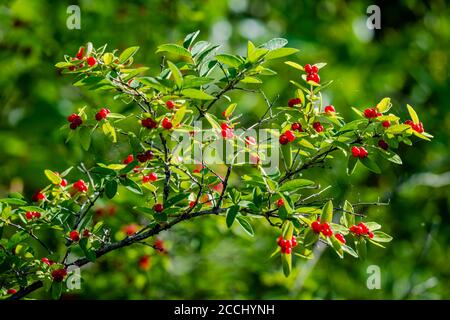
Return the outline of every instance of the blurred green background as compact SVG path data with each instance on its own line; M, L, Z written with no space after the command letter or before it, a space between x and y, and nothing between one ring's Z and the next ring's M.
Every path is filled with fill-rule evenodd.
M185 34L200 29L200 37L222 45L222 49L242 54L248 38L259 45L273 37L286 37L292 46L301 50L292 60L302 63L328 62L328 66L320 73L323 81L334 79L334 83L327 91L325 102L330 102L346 117L355 118L349 107L369 108L387 95L393 99L395 112L406 118L406 102L415 107L427 131L436 137L431 143L420 142L411 147L402 147L399 152L404 160L403 167L384 162L383 175L376 176L361 168L351 177L345 175L345 161L328 169L326 176L320 169L307 172L306 177L318 178L323 186L332 185L325 196L358 201L390 201L390 206L362 208L373 219L382 223L386 231L394 236L394 241L385 249L370 247L366 262L348 258L342 261L330 250L318 251L316 260L306 261L296 259L292 276L284 279L278 259L268 260L275 245L276 232L256 222L256 238L250 238L236 226L228 231L222 218L203 218L177 227L161 235L170 253L166 255L156 254L148 247L137 246L113 253L82 270L82 288L64 296L73 299L172 299L176 298L287 299L450 299L450 222L449 208L450 160L449 156L450 90L448 83L450 40L450 10L445 0L428 1L410 0L383 2L373 1L300 1L222 0L62 1L17 0L0 2L0 197L11 191L23 191L28 195L47 182L42 169L49 168L60 171L83 160L88 165L95 163L94 156L84 153L76 143L64 144L64 138L59 130L68 114L85 104L94 108L109 106L115 113L129 108L109 95L101 95L72 87L70 77L62 77L53 66L64 54L75 55L79 46L90 40L97 47L107 42L110 49L137 45L141 48L134 60L157 70L160 59L154 54L157 44L181 40ZM296 77L294 69L275 62L272 67L279 75L268 79L263 88L270 98L280 93L282 103L293 95L294 88L288 82ZM234 94L249 123L265 110L263 101L256 95ZM118 198L116 215L104 218L113 230L136 219L133 214L121 206ZM78 4L81 9L81 30L70 30L66 27L67 5ZM372 3L381 7L381 30L368 30L366 9ZM369 290L366 285L369 265L379 265L381 273L381 290ZM137 262L145 254L150 254L151 268L143 271ZM93 146L95 154L105 155L110 146L99 142ZM119 159L128 153L121 145L111 147ZM38 298L48 297L41 290L32 296Z

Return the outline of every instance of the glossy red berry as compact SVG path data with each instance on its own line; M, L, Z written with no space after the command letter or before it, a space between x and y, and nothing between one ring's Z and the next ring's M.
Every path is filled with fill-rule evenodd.
M297 245L296 237L294 236L292 236L291 242L291 246L294 247Z
M79 61L80 60L84 57L83 56L85 48L84 47L80 47L78 52L77 52L76 57Z
M61 187L65 187L69 184L68 183L66 179L62 179L60 185Z
M84 229L82 234L84 238L86 238L90 237L91 234L89 230L88 229Z
M294 141L296 137L295 138L295 134L290 130L287 130L284 134L287 138L289 142L290 142Z
M74 230L73 230L69 232L69 237L73 242L77 242L81 239L80 238L78 231Z
M368 236L371 240L374 236L375 235L371 232L368 232Z
M224 122L222 123L221 124L221 134L224 139L231 138L233 138L234 134L233 133L233 128L228 125L228 124Z
M322 226L320 222L318 221L314 221L313 223L312 221L311 227L314 233L318 233L317 234L321 232L322 230Z
M384 128L389 128L391 126L390 121L384 121L383 120L382 125Z
M282 134L279 138L279 143L282 145L287 145L285 144L289 143L289 139L288 138L285 134Z
M319 84L320 84L320 76L316 73L312 73L307 75L306 80L307 82L311 81L316 83Z
M33 218L33 213L31 212L26 212L25 216L27 220L32 220Z
M365 117L369 119L374 118L376 118L378 115L378 113L376 109L374 108L369 108L365 109L363 114L364 114Z
M41 258L41 262L43 262L43 263L48 265L49 266L53 265L54 263L53 261L45 257L43 258Z
M175 107L175 103L171 100L168 100L166 103L166 107L169 109L173 109Z
M360 155L359 153L359 158L362 159L366 158L368 155L368 151L363 147L359 147Z
M144 175L142 179L143 183L152 182L156 181L158 178L156 173L153 172L149 174L145 176Z
M57 282L62 282L67 275L67 270L63 268L61 269L53 270L51 274L54 281Z
M335 238L340 242L343 244L347 243L346 242L346 239L345 238L341 233L337 233L336 235L335 233Z
M189 204L190 209L191 208L195 206L196 202L197 201L190 201Z
M149 129L153 129L157 128L158 125L156 121L151 118L146 118L141 120L141 125L146 128Z
M334 113L336 112L334 106L330 105L329 105L327 106L326 106L324 110L326 114L327 113Z
M277 202L277 206L280 207L282 207L284 205L284 201L281 197Z
M355 146L354 145L351 149L352 154L353 158L354 156L355 158L360 156L360 152L359 147Z
M95 58L91 56L92 57L88 57L86 61L87 63L90 67L94 66L97 62Z
M387 142L383 140L379 140L378 143L378 145L381 149L388 150L389 146Z
M301 124L297 122L293 123L291 126L291 130L297 131L299 132L303 132L303 129Z
M167 118L164 118L162 122L162 126L163 128L168 130L172 129L173 126L171 121Z
M17 292L17 290L13 288L9 289L7 291L8 296L9 295L16 294Z
M88 187L84 181L80 179L81 180L79 180L73 184L73 188L77 190L78 192L83 193L88 191Z
M300 98L293 98L288 101L288 106L291 107L295 107L293 106L298 105L302 104L302 102Z
M405 121L406 122L404 123L408 125L415 131L419 133L423 133L424 132L424 128L422 123L414 123L413 121L409 120Z
M316 65L312 65L314 66L311 66L311 73L318 73L319 69Z
M97 121L100 121L106 118L110 112L110 110L106 108L102 108L101 110L96 113L95 117Z
M76 119L75 118L79 117L78 115L74 113L75 114L70 114L72 115L68 116L67 120L68 122L72 122Z
M324 236L328 237L332 236L333 233L331 228L329 224L330 223L323 223L321 226L322 230L321 231Z
M158 203L154 205L153 209L157 212L162 212L164 209L162 204L160 203Z
M320 122L314 122L313 125L313 129L314 127L315 131L319 133L324 131L324 128Z
M38 191L37 192L33 194L32 199L33 202L38 202L42 201L46 199L46 197L40 190Z
M310 64L306 64L305 66L304 64L304 68L303 66L305 72L308 73L312 73L312 66Z
M131 154L130 154L123 160L123 164L128 164L134 161L134 156Z

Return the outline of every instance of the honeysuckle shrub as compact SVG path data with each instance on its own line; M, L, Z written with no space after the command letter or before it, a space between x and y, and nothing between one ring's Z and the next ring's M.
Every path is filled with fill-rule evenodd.
M166 252L164 244L154 237L181 222L194 223L196 217L211 215L211 219L225 219L227 227L238 224L250 235L254 235L252 225L258 217L279 231L279 238L274 240L274 252L267 254L281 257L282 270L286 276L290 274L293 256L306 259L313 259L313 248L320 242L330 247L340 259L346 256L364 259L367 245L382 247L393 238L379 229L383 228L357 209L360 203L351 203L343 199L323 199L320 181L309 178L308 170L317 167L325 171L339 153L347 158L347 174L352 174L356 166L381 174L378 162L385 161L401 166L401 158L395 151L401 143L411 145L417 139L429 140L433 137L425 130L412 106L406 106L411 119L402 119L390 112L392 104L388 97L374 103L371 107L353 108L356 119L348 122L340 116L339 108L323 104L321 91L333 83L321 72L327 63L300 63L296 55L299 50L287 47L286 39L276 38L258 46L249 41L246 56L219 52L219 46L197 39L199 31L186 35L182 44L168 43L159 46L156 53L161 56L160 71L150 70L143 66L134 66L134 56L140 47L109 51L105 45L96 49L90 42L74 55L67 55L55 65L61 73L73 79L73 85L81 89L98 91L131 106L128 113L118 113L106 106L91 105L83 107L69 117L60 129L66 132L66 143L79 143L86 152L90 151L92 139L99 135L107 136L111 144L124 144L128 152L122 157L88 168L82 163L59 173L46 168L43 172L50 182L29 199L18 193L11 193L8 198L0 199L0 245L1 295L10 298L21 298L42 287L51 291L53 297L58 298L67 288L65 281L71 274L71 267L80 267L109 253L137 243L147 245L162 253ZM113 233L104 223L96 205L99 200L108 201L126 193L135 194L133 209L141 219ZM279 81L289 81L265 65L273 59L295 68L297 76L291 80L291 100L283 101L267 96L261 88L265 77L278 77ZM244 127L245 116L228 94L233 91L241 95L262 95L265 102L263 116L255 123ZM53 252L45 242L36 235L38 230L53 230L64 245L65 251ZM143 256L139 263L144 270L150 262ZM37 245L48 254L39 257L35 252Z

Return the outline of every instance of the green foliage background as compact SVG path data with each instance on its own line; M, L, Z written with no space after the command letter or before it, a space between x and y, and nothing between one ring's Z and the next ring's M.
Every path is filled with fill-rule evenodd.
M117 252L82 270L82 289L64 296L70 298L172 299L177 298L330 299L430 299L450 298L450 217L449 213L450 175L449 141L450 116L448 79L450 42L450 9L444 0L427 1L409 0L381 3L382 29L374 32L365 28L366 8L375 1L300 1L222 0L78 1L81 11L81 30L68 30L66 8L75 1L14 0L0 3L0 195L23 190L29 195L47 182L42 169L49 168L60 171L84 159L87 166L103 159L121 159L128 153L124 145L111 147L105 140L94 141L94 155L86 154L74 141L66 145L58 128L65 123L67 115L86 104L94 108L108 106L116 113L133 107L104 96L71 86L70 79L61 77L53 64L67 54L74 55L80 45L91 40L97 47L107 42L110 49L140 45L135 61L151 67L150 71L159 69L159 59L154 53L158 44L181 40L185 34L200 29L201 37L241 54L248 38L258 45L273 37L287 37L290 46L302 50L292 60L302 63L328 62L328 66L320 74L323 81L335 79L325 98L347 117L352 118L351 106L362 108L371 107L386 95L392 97L396 114L407 117L406 102L414 106L428 131L436 137L431 143L420 142L411 148L402 147L403 167L386 162L382 176L376 176L361 168L350 178L345 173L345 163L324 169L314 169L306 174L313 178L320 177L322 186L332 185L325 196L354 201L390 201L390 206L364 208L364 212L377 219L395 239L385 250L370 246L366 262L348 258L342 261L330 249L322 252L319 259L311 261L296 259L292 276L284 279L278 259L269 260L277 235L262 224L256 224L256 237L252 239L236 226L228 230L222 218L210 217L183 224L162 235L168 247L169 256L157 255L149 248L137 246ZM280 93L283 104L295 92L288 80L295 77L293 69L279 63L272 66L280 75L268 79L263 88L270 98ZM234 97L240 96L239 107L249 124L264 112L264 103L259 96L237 92ZM119 204L127 199L117 199L118 212L115 216L106 218L107 224L114 230L135 219L134 213ZM370 264L380 266L382 283L380 290L367 290L367 268ZM138 259L145 253L152 255L152 268L148 271L139 270ZM37 298L48 297L41 291L32 295ZM56 240L47 237L46 241L56 246Z

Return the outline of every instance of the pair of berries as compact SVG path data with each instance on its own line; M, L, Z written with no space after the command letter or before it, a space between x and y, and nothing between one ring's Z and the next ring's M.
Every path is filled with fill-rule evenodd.
M369 119L373 118L377 118L377 117L382 115L382 114L378 112L376 108L368 108L364 110L364 116Z
M335 108L333 107L335 106L329 105L327 106L326 106L324 110L326 112L324 113L331 114L332 114L336 112Z
M301 124L297 122L293 123L291 126L291 130L301 132L303 132L303 129Z
M150 150L148 150L143 153L139 154L136 156L138 161L142 163L152 160L154 155L153 156L153 152Z
M384 140L380 140L378 141L378 145L381 149L385 150L388 150L389 146L387 142Z
M363 147L352 146L351 150L353 157L363 159L367 157L368 155L368 151Z
M340 233L336 233L335 236L335 238L343 244L347 243L346 242L346 240L344 236Z
M142 178L142 182L144 183L153 182L157 180L157 178L158 178L156 173L153 172L147 175L144 175Z
M95 117L97 121L100 121L106 118L110 112L110 110L106 108L102 108L101 110L96 113Z
M124 165L125 163L126 165L134 161L134 156L131 154L130 154L122 161Z
M67 119L69 123L70 121L70 127L73 131L74 130L83 123L83 122L80 116L79 115L74 113L75 114L71 114Z
M372 239L374 236L374 235L369 229L363 222L361 222L356 225L351 226L348 230L358 236L362 236L366 235L370 238Z
M228 124L224 122L222 123L221 124L221 134L224 139L231 138L233 138L233 128L228 125Z
M41 217L41 213L37 212L26 212L25 216L27 220L38 219Z
M41 258L41 262L43 262L43 263L48 265L49 266L53 265L55 262L45 257L43 258Z
M78 192L83 193L87 192L88 191L88 187L84 181L84 180L81 179L79 180L73 184L73 188L77 190Z
M46 196L39 190L35 192L32 196L32 201L34 202L38 202L42 201L46 199Z
M414 123L412 120L409 120L405 121L405 124L411 126L411 128L415 131L419 133L423 133L425 131L423 126L422 122L418 123Z
M282 235L279 236L277 243L280 248L281 248L281 252L284 254L290 254L292 250L297 244L296 237L294 236L292 236L291 240L284 239Z
M62 282L67 275L67 270L64 268L60 268L62 269L59 269L52 271L51 275L53 279L53 281L58 282Z
M313 125L313 129L314 127L315 131L319 133L324 131L324 129L323 125L319 122L314 122Z
M289 107L293 107L297 105L301 105L302 103L301 99L299 98L292 98L288 100L288 105Z
M156 203L158 204L155 204L153 208L154 210L155 211L159 213L163 211L164 209L163 205L160 203Z
M311 227L314 233L318 234L321 233L326 237L329 237L333 235L333 232L329 223L328 222L322 223L320 223L320 219L319 217L316 221L312 222Z
M282 134L279 138L279 142L281 145L285 145L290 142L293 142L295 139L295 134L290 130L288 130Z
M304 69L307 74L306 80L307 82L312 81L318 84L320 84L320 78L318 74L319 69L318 68L318 67L314 65L312 67L310 64L306 64L304 67Z
M158 123L154 120L151 118L145 118L141 120L141 125L145 128L150 129L154 129L158 127Z
M173 124L172 123L168 118L164 118L162 121L162 127L165 129L169 130L173 128Z

